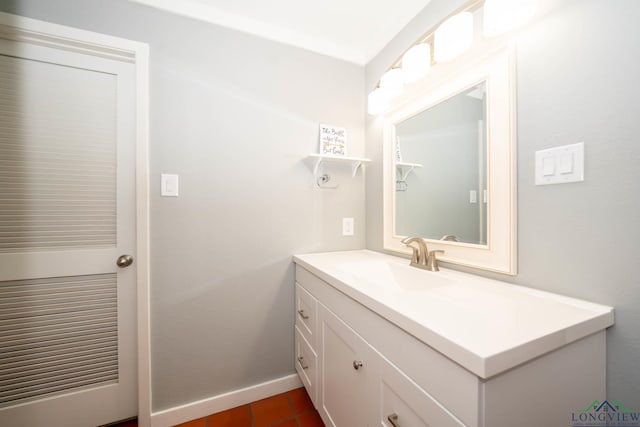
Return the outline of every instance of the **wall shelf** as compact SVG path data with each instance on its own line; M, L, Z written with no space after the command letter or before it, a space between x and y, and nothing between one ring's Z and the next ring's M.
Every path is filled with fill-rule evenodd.
M396 164L396 168L400 175L400 181L406 181L407 176L416 168L422 168L423 166L422 164L402 162L397 162Z
M352 172L352 177L355 177L356 174L361 165L365 163L371 162L371 159L359 157L337 156L327 155L312 153L308 157L316 160L315 161L313 172L315 177L317 177L320 166L323 162L341 163L345 164L351 164Z

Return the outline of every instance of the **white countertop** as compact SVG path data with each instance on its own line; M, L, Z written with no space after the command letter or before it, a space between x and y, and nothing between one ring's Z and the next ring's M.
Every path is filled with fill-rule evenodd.
M609 327L614 323L614 308L442 268L439 272L431 272L409 266L409 260L367 250L319 253L293 256L295 262L331 285L482 378L490 377L574 341Z

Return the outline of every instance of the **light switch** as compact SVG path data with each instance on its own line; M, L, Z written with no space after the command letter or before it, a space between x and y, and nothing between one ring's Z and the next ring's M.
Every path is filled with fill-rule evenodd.
M584 181L584 142L574 144L561 146L535 152L535 184L540 185L557 184Z
M569 152L561 154L560 158L559 167L559 173L562 174L568 174L573 172L573 153Z
M546 176L551 176L555 174L555 158L553 157L544 157L542 161L543 163L543 175Z
M469 203L473 204L477 203L477 192L474 190L470 190L469 193Z
M168 197L178 197L179 193L179 176L175 174L161 174L161 196Z

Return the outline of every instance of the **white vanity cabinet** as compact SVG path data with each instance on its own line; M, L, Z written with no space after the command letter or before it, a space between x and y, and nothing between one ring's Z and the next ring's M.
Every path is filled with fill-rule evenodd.
M362 284L357 282L358 275L346 270L343 262L337 270L325 269L312 255L296 257L296 368L326 426L335 427L513 427L530 427L571 425L571 412L586 407L592 400L605 400L605 327L613 322L609 308L579 301L577 308L604 309L594 318L603 321L594 327L591 320L575 323L578 313L569 311L575 326L550 336L556 348L541 354L535 352L544 339L523 342L508 351L484 357L487 363L478 368L472 357L468 363L454 343L436 350L437 340L435 335L431 346L429 335L420 338L420 330L402 325L408 314L385 310L404 296L420 297L416 294L394 292L388 289L366 291ZM451 317L450 321L456 321L455 316L443 309L437 314ZM558 296L558 301L571 305L576 301ZM509 309L506 299L502 298L500 309ZM536 291L524 290L526 295L535 295ZM505 325L508 330L519 325ZM549 317L549 311L541 315Z
M454 406L457 396L466 400L458 407L469 406L462 413L473 413L477 402L477 383L475 377L420 344L416 340L340 293L318 278L299 266L296 270L296 325L295 329L296 369L326 426L339 427L378 426L394 427L388 417L396 415L396 426L424 426L435 427L464 426L462 422L458 420L350 326L344 320L360 319L355 324L369 324L366 330L368 334L380 333L379 338L387 342L378 347L396 346L388 352L394 356L401 355L400 360L418 358L412 364L413 368L427 374L417 376L425 381L434 380L434 389L444 391L440 394ZM309 333L316 339L312 350L301 331L303 321L310 321L301 316L299 307L305 303L317 308L317 322ZM434 355L438 362L425 370L423 364L433 361ZM471 393L453 389L456 382ZM335 314L332 309L336 310L340 315ZM318 295L319 300L312 295Z

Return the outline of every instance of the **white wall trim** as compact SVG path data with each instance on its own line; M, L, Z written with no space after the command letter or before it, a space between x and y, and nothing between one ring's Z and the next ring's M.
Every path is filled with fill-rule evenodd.
M136 113L137 117L136 156L136 229L137 247L136 251L137 263L137 300L138 338L137 343L138 351L138 427L151 427L151 349L150 338L151 334L150 305L150 228L149 165L149 48L147 44L141 44L136 51Z
M243 405L297 388L302 387L302 383L297 374L292 374L287 376L223 394L153 413L151 417L151 427L169 427L192 420L204 417L208 415Z
M149 287L149 177L148 173L149 109L149 48L147 44L102 34L0 12L0 36L3 38L66 50L127 62L134 63L136 68L136 227L137 248L135 257L137 269L138 391L138 426L149 427L151 422L150 332Z
M130 62L136 62L136 56L143 43L65 26L6 13L0 11L0 34L3 38L71 51Z

